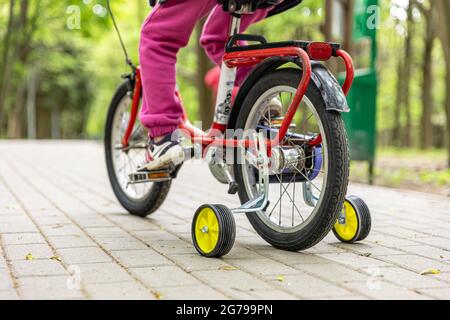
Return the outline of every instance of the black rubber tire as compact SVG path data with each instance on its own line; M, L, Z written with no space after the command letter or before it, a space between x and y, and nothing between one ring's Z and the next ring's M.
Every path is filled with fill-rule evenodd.
M321 241L331 230L343 205L348 186L349 172L349 156L347 136L344 124L339 113L327 111L319 89L311 80L306 95L315 107L323 125L328 146L329 172L326 188L322 192L323 200L314 217L299 231L288 233L281 233L267 226L257 214L247 214L248 219L258 234L270 244L279 249L290 251L297 251L309 249ZM244 101L236 123L236 129L243 129L252 108L260 96L270 89L277 86L289 86L297 89L302 75L300 69L287 68L274 71L263 76L254 86ZM236 180L239 185L239 195L241 202L245 203L250 200L245 189L241 165L235 164L234 169Z
M356 196L348 196L346 200L354 209L356 213L358 224L358 228L357 232L355 236L352 240L348 241L341 238L334 228L333 229L334 234L341 242L346 243L352 243L359 242L365 240L369 236L372 226L372 222L370 210L366 203L360 198Z
M164 202L170 190L171 182L166 182L154 183L150 191L147 196L139 200L131 199L125 194L120 186L114 170L113 164L111 144L114 116L122 100L128 95L129 91L128 83L123 83L117 90L111 102L107 117L104 139L107 170L110 182L115 195L121 204L127 211L133 215L141 217L145 217L155 212Z
M234 246L236 234L236 226L234 216L230 209L225 206L221 205L202 205L196 212L193 219L191 230L194 246L199 254L205 257L210 258L219 258L224 256L228 254ZM195 227L198 216L203 209L208 208L213 210L217 218L219 226L219 238L217 244L215 248L212 252L208 253L203 252L199 246L195 234Z
M355 196L351 196L347 199L354 205L357 210L358 216L360 220L360 222L359 220L361 226L359 235L356 240L358 242L365 240L370 234L372 226L372 220L370 210L366 203L360 198Z

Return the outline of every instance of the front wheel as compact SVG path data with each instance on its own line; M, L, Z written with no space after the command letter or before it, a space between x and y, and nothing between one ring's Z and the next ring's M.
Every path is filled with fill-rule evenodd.
M166 182L150 183L128 185L129 175L137 172L137 166L144 161L148 144L148 134L144 127L137 120L130 139L129 147L125 149L122 146L122 139L127 128L130 117L131 94L128 83L124 83L118 89L111 103L107 118L105 130L105 152L108 176L113 190L117 198L124 208L132 214L141 217L145 217L153 213L162 205L168 194L171 185L170 181Z
M305 250L317 244L330 232L342 207L347 190L349 174L349 157L347 137L344 125L339 113L327 111L325 102L318 88L312 80L305 96L299 107L290 129L284 141L279 144L285 156L278 161L290 162L279 171L270 173L269 182L269 206L263 211L247 214L249 221L260 236L276 248L291 251ZM236 123L236 129L243 129L244 133L250 130L263 131L273 136L277 133L296 92L302 75L299 69L286 68L277 70L262 77L254 86L244 101ZM235 178L239 185L239 197L243 204L259 195L258 171L237 151L234 167ZM312 141L322 141L313 145Z

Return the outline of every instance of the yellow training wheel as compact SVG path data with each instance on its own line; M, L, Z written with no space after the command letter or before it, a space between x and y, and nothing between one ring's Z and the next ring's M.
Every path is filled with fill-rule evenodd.
M220 205L203 205L195 213L192 225L192 237L195 248L202 256L214 258L218 258L228 254L234 244L236 231L234 216L231 211L227 207Z
M349 196L344 203L344 207L338 218L337 222L334 226L333 231L335 235L341 242L348 243L352 243L366 239L370 232L371 228L371 216L370 211L366 203L361 199L355 196Z

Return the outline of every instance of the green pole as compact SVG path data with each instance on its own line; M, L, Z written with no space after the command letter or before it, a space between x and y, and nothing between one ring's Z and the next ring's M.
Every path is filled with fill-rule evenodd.
M376 70L377 58L378 54L377 33L377 28L380 26L376 25L375 24L375 29L373 29L371 33L370 31L372 44L371 53L371 67L375 72ZM372 14L380 15L379 8L379 0L369 0L369 5L372 6L376 6L376 11ZM379 23L380 16L379 16L377 17L376 18L376 22Z

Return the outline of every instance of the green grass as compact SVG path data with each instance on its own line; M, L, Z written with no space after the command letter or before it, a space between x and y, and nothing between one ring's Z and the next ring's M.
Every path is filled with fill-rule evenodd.
M446 150L432 150L426 151L415 149L382 148L377 151L377 156L375 172L375 184L390 187L415 190L440 194L450 196L450 169L447 168ZM351 178L353 181L367 183L367 165L359 162L352 162L351 169Z
M393 157L412 158L418 158L416 157L424 158L433 159L437 158L440 162L441 161L445 162L447 154L446 150L442 149L438 149L422 150L418 149L402 148L387 147L383 148L379 148L377 151L377 155L380 157L390 157L395 156Z

